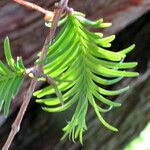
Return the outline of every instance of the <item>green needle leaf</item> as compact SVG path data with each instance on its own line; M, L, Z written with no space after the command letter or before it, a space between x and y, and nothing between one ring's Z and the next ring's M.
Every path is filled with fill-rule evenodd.
M8 37L6 37L4 41L4 50L7 62L9 66L13 66L14 64L14 59L13 59L11 54L10 45Z

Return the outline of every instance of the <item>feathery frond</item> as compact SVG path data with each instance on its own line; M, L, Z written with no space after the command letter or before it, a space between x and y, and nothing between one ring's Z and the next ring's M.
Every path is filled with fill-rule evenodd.
M44 73L54 78L57 82L58 89L63 93L63 97L64 105L61 106L61 102L57 96L54 96L55 92L52 86L48 86L40 90L35 92L34 95L38 98L36 101L45 105L42 107L44 111L51 112L59 112L63 111L67 109L76 103L77 104L76 109L71 120L63 130L65 133L63 139L68 135L73 141L79 137L81 144L83 141L82 137L84 131L87 130L86 121L86 116L89 104L92 106L98 118L103 125L109 129L113 131L118 131L117 129L106 122L103 118L101 114L110 111L114 107L118 107L122 105L120 103L109 100L106 96L111 96L118 95L128 90L129 88L128 86L124 88L117 90L108 90L102 87L106 85L110 85L114 84L118 82L124 77L134 77L138 76L138 73L125 71L124 69L134 68L138 64L135 62L129 62L125 63L123 61L126 56L136 45L132 45L126 49L122 50L118 52L114 52L106 49L111 47L111 43L115 38L115 34L108 37L103 37L103 33L97 33L89 31L86 27L99 28L103 28L108 27L112 24L108 23L104 23L102 19L95 21L91 21L87 19L81 13L74 12L73 14L66 17L59 25L63 25L62 29L54 40L52 44L48 50L48 54L44 62ZM98 101L104 104L108 105L108 109L104 109L97 104Z
M0 63L0 112L3 106L4 108L4 115L7 116L9 112L9 109L11 101L16 95L20 87L24 77L23 73L24 75L25 68L22 61L22 58L18 57L17 58L16 63L15 61L12 57L10 48L9 39L7 38L5 38L4 43L4 51L6 59L7 65L8 63L7 67L1 60Z

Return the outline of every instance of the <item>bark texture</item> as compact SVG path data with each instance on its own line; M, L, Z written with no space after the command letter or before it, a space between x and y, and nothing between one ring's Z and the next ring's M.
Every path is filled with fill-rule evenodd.
M150 31L150 13L148 12L149 6L148 0L124 0L120 1L108 0L80 0L82 1L72 0L70 4L73 8L86 13L89 18L94 19L102 17L107 21L113 21L113 27L102 32L108 35L109 34L119 32L117 37L114 43L113 50L123 49L133 43L136 43L136 48L134 52L130 53L128 60L137 61L139 62L137 69L142 75L136 79L126 79L115 87L111 88L116 88L127 84L131 85L130 91L124 95L122 95L116 100L122 102L122 107L114 110L105 115L106 120L119 128L119 132L115 134L109 131L99 124L93 111L89 111L87 122L88 122L88 130L84 137L84 148L78 142L74 144L68 141L69 140L61 142L59 140L62 134L61 128L65 125L67 120L72 114L72 110L68 110L62 113L56 114L51 114L43 112L38 104L34 104L34 99L27 111L20 131L12 145L11 150L24 150L28 149L33 150L37 149L44 150L49 150L53 149L57 150L64 149L75 150L79 149L92 150L119 150L121 149L142 130L150 119L150 106L149 102L150 96L150 53L149 49ZM0 48L2 51L2 40L6 35L10 37L14 57L20 55L24 58L26 66L32 66L35 59L37 51L41 48L45 38L46 29L44 28L43 16L37 12L32 11L22 7L7 0L0 2ZM28 81L26 81L23 86L17 98L12 103L11 114L7 120L0 115L0 146L1 148L10 130L11 125L18 111L18 108L21 102L25 90L28 86ZM47 1L49 0L29 0L45 8L51 8L54 4L55 0ZM0 58L4 59L3 53L0 53Z

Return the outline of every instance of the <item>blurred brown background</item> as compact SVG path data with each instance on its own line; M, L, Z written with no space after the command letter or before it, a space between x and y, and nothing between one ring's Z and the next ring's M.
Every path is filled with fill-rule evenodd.
M131 86L129 92L117 98L117 100L123 104L121 108L116 109L108 113L104 116L110 123L119 128L119 132L115 134L100 125L92 110L88 114L88 130L85 134L84 139L85 139L83 148L78 142L75 144L67 140L62 142L59 140L62 134L61 129L67 121L68 115L73 113L71 109L65 112L56 114L51 114L43 112L38 104L35 104L33 98L28 109L22 124L21 130L15 139L10 150L49 150L53 149L58 150L64 149L71 150L78 150L82 149L89 150L120 150L137 135L138 135L150 120L150 62L150 45L149 47L150 39L150 0L70 0L69 6L72 7L76 10L86 13L87 17L91 19L104 18L105 21L109 21L113 23L113 27L102 31L105 35L109 35L113 33L117 34L117 37L113 44L112 50L116 51L124 48L134 43L136 44L136 48L134 52L130 53L127 59L133 61L138 61L139 64L135 71L140 72L140 77L135 79L125 79L115 87L123 86L127 84ZM8 35L11 41L12 52L14 57L18 56L22 56L27 67L32 66L36 58L37 53L42 47L47 31L44 25L43 16L37 12L29 10L19 5L14 3L10 0L0 0L0 59L4 60L3 49L3 39ZM8 135L12 123L17 113L29 81L26 81L22 87L22 89L17 97L12 103L10 115L6 120L3 116L0 112L0 148L1 148ZM52 10L56 0L29 0L45 8Z

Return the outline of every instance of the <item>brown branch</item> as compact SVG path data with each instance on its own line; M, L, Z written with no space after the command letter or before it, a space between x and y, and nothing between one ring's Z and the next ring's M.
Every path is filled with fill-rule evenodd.
M36 78L34 78L32 79L29 87L26 94L25 95L23 99L23 102L21 106L17 116L12 126L11 132L10 133L2 149L3 150L8 150L15 136L19 131L20 129L20 125L21 123L28 106L31 98L36 86L37 81L38 83L38 78L43 72L43 66L41 65L37 65L34 67L34 71ZM39 59L41 61L45 60L45 58L47 54L49 43L50 45L52 41L55 33L56 27L57 29L57 24L61 16L61 15L66 8L68 3L68 0L61 0L60 3L59 7L54 11L54 18L53 18L51 30L50 30L43 46L41 55ZM13 1L20 2L24 2L20 0L15 0Z
M37 5L30 2L29 2L22 0L12 0L15 2L26 7L30 9L35 10L44 14L45 15L45 19L50 20L52 20L54 16L54 13L51 11L45 9Z

